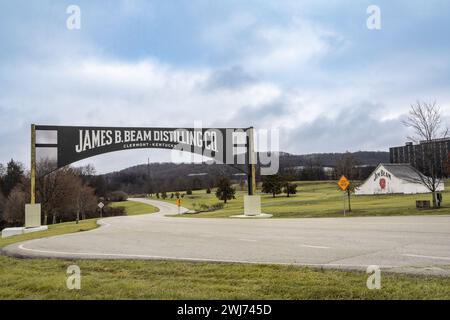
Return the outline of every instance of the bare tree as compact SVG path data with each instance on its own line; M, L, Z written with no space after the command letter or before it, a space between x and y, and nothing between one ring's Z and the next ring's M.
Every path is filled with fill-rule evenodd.
M357 161L351 153L347 151L336 163L335 173L338 180L342 176L344 176L351 182L345 191L347 193L348 203L348 211L350 212L352 211L351 206L351 193L354 192L357 186L354 180L358 178L358 171L357 167L358 163Z
M6 203L6 199L1 191L0 192L0 223L3 219L3 215L4 209Z
M82 220L86 219L87 215L88 214L96 211L98 201L95 195L95 190L92 188L84 184L78 184L77 189L78 187L77 194L77 203L76 222L80 221L80 214L81 212Z
M346 176L349 180L352 180L357 178L357 168L358 162L351 153L347 151L347 152L340 157L341 158L337 160L335 169L336 177L339 179L342 175Z
M432 194L433 209L437 207L436 191L442 181L442 170L438 170L445 159L440 157L440 152L436 152L436 145L433 140L441 138L446 138L448 135L448 127L443 124L441 108L435 102L431 103L419 101L412 105L408 116L402 123L413 130L414 135L407 138L415 142L421 142L422 146L423 161L423 168L419 168L422 173L418 172L417 182L419 182L427 188Z
M49 216L52 216L52 223L56 223L58 218L60 220L71 221L76 219L78 207L78 192L81 187L82 182L78 171L70 167L61 168L48 174L44 174L49 171L53 164L48 161L41 161L37 163L37 170L39 178L37 180L37 196L38 200L41 204L44 217L44 225L48 224L49 220Z
M20 184L13 189L8 197L7 201L5 205L4 214L4 218L8 223L8 225L13 226L19 226L24 224L25 220L25 205L29 200L29 196L24 189L24 185Z

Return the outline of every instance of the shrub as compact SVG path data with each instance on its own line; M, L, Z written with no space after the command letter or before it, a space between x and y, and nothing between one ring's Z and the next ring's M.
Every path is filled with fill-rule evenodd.
M121 191L114 191L110 193L109 193L107 197L109 201L117 202L121 201L125 201L128 199L128 195L125 192Z
M189 188L186 192L187 195L192 195L192 190L190 189Z
M211 189L209 188L207 188L206 191L207 194L210 194L211 193Z
M296 194L297 192L297 184L293 184L289 182L287 182L283 188L283 192L286 193L287 197L288 197L292 194Z
M219 210L224 208L224 203L220 202L218 203L216 203L210 206L211 210L212 211Z
M149 197L149 194L135 194L131 195L128 195L128 198L145 198Z
M222 209L224 208L224 203L220 202L221 203L217 203L210 205L209 205L202 203L201 204L193 203L192 205L194 209L197 213L202 212L209 212Z
M123 216L126 215L126 211L124 207L113 207L105 206L103 209L103 217Z

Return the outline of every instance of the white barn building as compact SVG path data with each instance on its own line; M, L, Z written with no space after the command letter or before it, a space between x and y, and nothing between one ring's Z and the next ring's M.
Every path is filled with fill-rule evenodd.
M370 176L355 191L356 195L392 194L409 194L426 193L430 192L429 189L420 182L420 176L424 177L420 172L409 164L379 164ZM438 186L437 191L444 191L444 183L442 182Z

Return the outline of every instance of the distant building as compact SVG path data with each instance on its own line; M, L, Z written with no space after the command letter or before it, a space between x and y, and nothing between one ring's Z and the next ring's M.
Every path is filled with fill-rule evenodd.
M323 169L324 172L328 173L332 173L334 171L334 167L322 166L312 166L312 168L319 168ZM291 167L294 169L298 171L302 170L306 168L307 169L311 168L311 166L305 166L301 165L303 166L297 166Z
M411 142L407 142L404 146L394 147L390 147L390 163L408 163L423 173L429 176L429 161L434 161L438 176L448 176L448 171L446 167L448 166L450 147L450 138L446 138L444 139L436 139L430 142L422 141L418 144L414 144Z
M205 176L209 174L207 173L190 173L186 176L190 177L195 176Z
M379 164L369 177L364 181L362 185L355 190L356 195L392 194L409 194L426 193L430 192L428 188L421 183L421 176L424 177L423 174L409 164ZM444 191L444 183L442 182L438 186L437 191Z

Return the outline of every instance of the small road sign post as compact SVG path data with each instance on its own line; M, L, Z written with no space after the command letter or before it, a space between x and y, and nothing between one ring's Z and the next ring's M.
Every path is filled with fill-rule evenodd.
M344 208L343 206L344 212L344 216L346 215L345 198L346 191L350 184L350 182L344 175L339 179L338 183L339 187L344 191L343 194L343 202Z
M181 200L182 199L177 199L176 202L176 204L178 208L178 214L180 214Z
M344 218L346 215L346 208L345 201L346 203L345 199L345 196L346 192L344 190L343 195L343 208Z
M104 205L103 202L99 202L101 203L98 203L98 206L100 210L100 218L102 218L103 213L103 209Z

